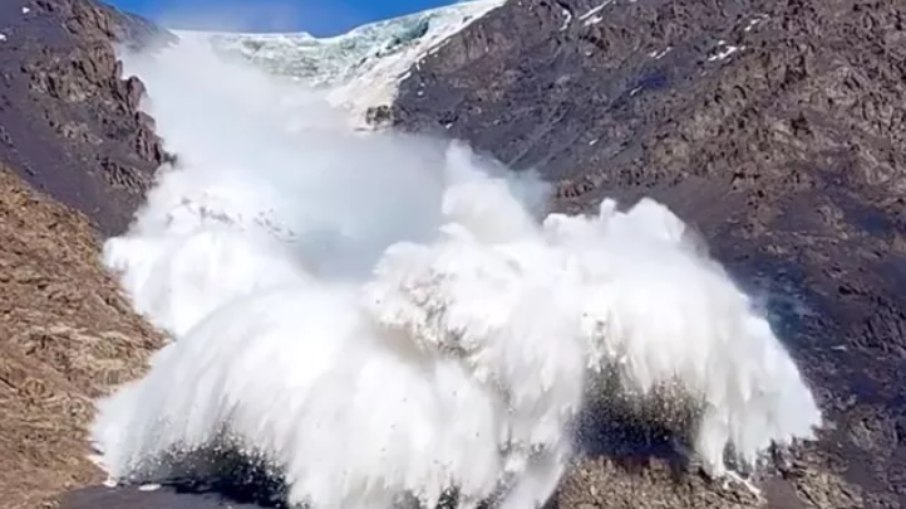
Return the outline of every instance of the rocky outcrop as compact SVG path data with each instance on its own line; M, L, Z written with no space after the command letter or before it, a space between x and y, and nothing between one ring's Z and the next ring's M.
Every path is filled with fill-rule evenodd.
M766 482L773 507L899 507L906 503L906 393L900 381L906 365L906 183L906 4L893 0L512 0L456 36L436 54L425 59L402 86L400 96L389 114L396 126L413 131L439 132L466 139L517 168L535 167L558 186L558 208L586 211L608 195L630 201L649 194L667 203L704 233L713 251L749 290L766 297L775 323L818 394L830 424L818 445L803 452L796 475L786 471ZM665 465L635 473L613 462L588 460L567 483L561 507L739 507L725 500L708 506L687 483L656 472ZM656 486L660 496L613 497L614 484L651 494Z
M35 508L66 490L104 480L101 473L87 457L90 451L84 430L93 413L93 400L109 389L140 374L148 355L162 344L160 336L130 309L130 304L120 295L116 281L99 265L97 233L84 216L35 191L10 170L0 165L0 409L0 499L4 508Z
M123 79L121 64L116 60L113 44L145 45L163 35L148 23L87 0L9 0L0 4L0 132L0 160L12 167L32 186L83 212L107 234L123 230L153 179L154 170L167 159L150 118L137 109L144 90L136 78Z

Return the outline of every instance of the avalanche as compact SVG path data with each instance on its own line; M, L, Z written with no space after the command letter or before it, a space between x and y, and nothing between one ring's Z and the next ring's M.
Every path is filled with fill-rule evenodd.
M159 181L127 234L107 241L103 257L139 310L174 340L153 357L149 374L101 401L91 433L102 465L117 482L159 482L185 475L215 475L218 465L206 461L205 451L229 449L265 461L287 481L289 503L319 508L388 508L411 496L427 507L453 492L463 508L494 498L505 509L539 507L552 495L572 453L577 415L594 378L615 375L624 394L643 400L669 385L696 408L693 447L713 476L753 468L768 447L810 437L822 419L810 391L770 326L717 263L696 247L685 224L661 204L646 199L625 210L606 199L595 215L573 216L546 212L547 186L528 173L514 174L462 145L386 132L352 133L321 92L306 90L215 55L205 46L189 40L151 56L128 55L125 68L145 80L150 96L146 106L180 163L161 170Z

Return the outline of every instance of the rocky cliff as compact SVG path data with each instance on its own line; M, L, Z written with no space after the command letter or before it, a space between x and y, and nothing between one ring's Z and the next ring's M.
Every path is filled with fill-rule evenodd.
M166 157L154 132L153 121L137 109L144 90L138 79L124 79L113 49L114 43L143 44L151 41L158 31L148 23L87 0L11 0L0 4L0 160L5 162L34 187L83 212L107 234L124 229L152 179L153 172Z
M156 30L141 21L84 0L0 1L0 409L0 506L12 508L37 508L67 489L102 481L101 473L89 460L83 429L92 415L92 398L139 373L149 352L160 345L160 337L134 314L114 283L98 263L100 232L120 231L127 224L164 155L150 120L137 110L142 91L141 82L123 79L111 45L116 41L145 44Z
M899 507L906 504L906 394L899 380L906 365L906 170L906 6L897 1L811 0L526 0L512 1L467 28L405 80L391 114L398 128L442 133L466 139L517 168L535 167L558 185L558 207L585 211L609 195L630 201L644 194L663 200L701 230L713 251L749 289L764 295L785 339L815 388L832 427L806 461L806 472L834 472L850 483L830 499L815 494L815 485L785 471L793 485L767 492L780 507ZM614 485L613 463L591 461L582 479L573 479L569 498L592 507L646 507L638 497L612 497L610 487L587 491L598 475ZM672 506L703 506L681 483L652 498ZM649 473L616 481L651 494L656 474Z

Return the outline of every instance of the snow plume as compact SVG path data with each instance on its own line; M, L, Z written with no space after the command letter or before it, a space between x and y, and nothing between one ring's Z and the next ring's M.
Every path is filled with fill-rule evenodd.
M101 402L92 433L103 467L122 482L154 482L214 470L202 453L228 448L250 458L262 458L286 480L289 503L322 508L388 508L409 496L430 508L452 491L464 508L495 498L504 509L536 508L551 496L570 456L575 420L592 378L615 375L624 394L642 399L669 385L698 406L693 447L714 475L724 474L726 463L751 467L768 447L811 435L821 416L792 361L763 319L717 264L691 242L685 224L659 203L645 199L626 211L608 199L593 216L545 215L546 186L526 174L510 174L464 147L389 133L352 133L320 97L232 63L227 64L186 41L150 57L128 56L126 68L146 81L151 98L146 105L179 162L161 170L158 182L128 233L105 244L104 262L119 275L136 308L175 340L155 355L149 374Z

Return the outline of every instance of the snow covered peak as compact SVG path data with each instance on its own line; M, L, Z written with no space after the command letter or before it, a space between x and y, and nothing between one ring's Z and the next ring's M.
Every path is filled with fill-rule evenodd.
M309 86L329 89L329 99L336 105L351 109L354 114L363 114L368 108L392 103L398 86L410 68L427 55L441 46L443 42L491 10L503 4L505 0L472 0L397 18L361 26L345 34L328 38L317 38L307 33L231 33L176 31L177 35L187 39L207 41L217 50L228 55L239 56L278 76L290 78Z

